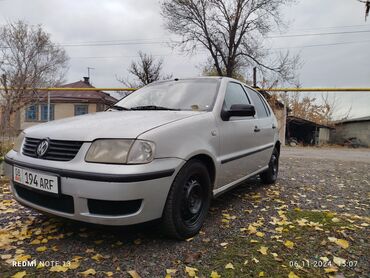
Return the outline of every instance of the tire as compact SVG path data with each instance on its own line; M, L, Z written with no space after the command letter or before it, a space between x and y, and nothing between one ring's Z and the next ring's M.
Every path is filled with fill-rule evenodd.
M194 236L200 231L210 206L211 198L211 183L208 171L205 165L200 160L190 160L182 168L177 175L172 185L169 193L167 199L162 218L162 227L164 231L168 236L176 239L183 240Z
M262 181L262 183L267 184L272 184L276 182L278 176L279 164L279 153L277 149L275 147L269 162L269 167L267 170L260 174L260 177Z

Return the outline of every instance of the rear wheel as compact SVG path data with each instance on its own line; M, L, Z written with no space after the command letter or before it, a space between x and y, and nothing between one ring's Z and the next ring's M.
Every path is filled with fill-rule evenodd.
M210 205L211 197L211 183L208 171L205 165L200 160L191 160L185 164L176 177L169 192L166 203L162 219L164 230L168 236L178 239L187 239L197 234L202 226Z
M270 159L269 166L269 168L264 172L260 174L260 177L263 183L266 184L272 184L276 182L278 176L279 164L279 153L277 149L275 148Z

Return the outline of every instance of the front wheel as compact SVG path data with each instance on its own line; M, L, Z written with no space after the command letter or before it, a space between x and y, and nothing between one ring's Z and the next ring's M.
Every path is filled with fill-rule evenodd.
M208 171L205 165L200 160L189 160L179 172L176 177L169 192L163 214L162 222L165 233L171 237L182 240L189 238L195 235L200 231L209 208L211 199L211 183Z
M275 147L274 150L270 159L269 166L269 168L264 172L260 174L260 177L263 183L266 184L272 184L276 182L278 176L279 164L279 153L277 149Z

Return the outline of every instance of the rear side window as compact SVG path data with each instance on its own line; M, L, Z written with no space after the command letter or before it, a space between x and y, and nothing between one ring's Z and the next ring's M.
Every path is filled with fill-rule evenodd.
M230 110L231 106L235 104L250 104L248 97L243 88L240 84L236 83L230 82L227 87L225 96L224 105L224 109L226 110Z
M268 117L268 114L266 110L265 105L262 101L260 97L257 92L254 91L250 89L248 89L249 96L250 96L254 104L257 115L259 118L263 118Z

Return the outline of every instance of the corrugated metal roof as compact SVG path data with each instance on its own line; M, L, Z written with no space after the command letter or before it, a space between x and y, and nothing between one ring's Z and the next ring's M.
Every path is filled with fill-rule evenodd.
M335 124L342 124L346 123L357 122L370 121L370 116L366 116L368 117L363 117L351 119L348 119L335 122Z

